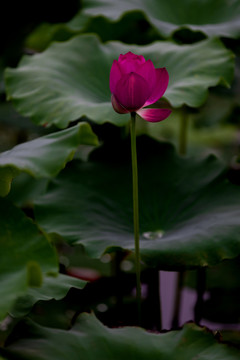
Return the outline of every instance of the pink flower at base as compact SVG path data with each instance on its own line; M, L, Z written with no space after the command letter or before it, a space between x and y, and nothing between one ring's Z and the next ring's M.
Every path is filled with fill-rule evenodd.
M110 73L110 86L112 106L117 113L123 114L135 112L145 120L151 122L158 122L167 118L171 113L171 109L161 109L145 108L145 107L154 103L162 97L167 88L169 80L169 76L166 68L155 68L151 60L147 60L141 55L136 55L131 52L129 52L123 55L120 55L118 61L114 59Z

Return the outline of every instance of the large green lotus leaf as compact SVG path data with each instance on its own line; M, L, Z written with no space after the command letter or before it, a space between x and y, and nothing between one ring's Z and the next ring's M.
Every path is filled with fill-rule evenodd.
M239 224L240 209L239 205L240 197L240 188L227 182L224 167L221 162L213 156L201 159L195 158L181 158L177 156L172 146L168 144L161 144L144 137L138 141L139 165L140 228L141 253L143 260L151 266L172 270L187 267L205 266L217 263L223 259L236 257L240 253ZM109 252L121 248L134 250L132 215L132 199L130 153L130 145L125 143L123 145L116 143L116 149L110 148L101 156L103 150L99 150L92 154L92 159L98 157L100 159L86 163L74 162L55 179L51 183L47 192L36 201L35 213L38 223L49 233L57 233L71 244L82 243L89 255L93 257L99 257L105 251ZM108 156L112 156L112 162L102 162Z
M197 327L195 324L186 324L180 331L174 331L163 334L156 334L148 332L143 329L135 327L128 327L111 329L105 326L92 314L82 313L73 328L69 331L57 329L53 329L41 326L29 320L21 324L25 331L25 336L16 341L11 342L4 348L0 349L1 354L8 357L9 360L16 359L33 360L63 360L67 359L78 360L76 359L89 360L101 359L108 360L120 360L124 357L130 360L155 359L161 360L172 359L178 360L183 359L213 360L220 360L224 359L233 360L238 360L240 354L239 350L220 343L215 339L212 333L204 328Z
M69 290L73 287L79 289L83 289L87 282L73 277L62 274L58 274L58 276L49 276L45 277L42 286L38 288L28 288L27 294L17 299L16 303L11 311L11 315L15 317L20 317L27 314L35 303L40 300L47 301L52 299L59 300L66 296Z
M140 10L145 14L146 18L158 31L160 35L168 37L178 30L185 29L189 29L193 31L199 31L209 36L220 36L236 38L240 36L240 0L209 0L205 1L193 0L182 0L180 7L177 0L162 1L156 0L124 0L120 1L114 0L83 0L83 10L67 24L71 30L82 29L87 25L87 21L89 17L104 16L113 21L117 21L127 12L135 10Z
M22 171L28 173L33 176L38 178L55 176L61 169L65 167L66 163L72 159L77 147L81 144L88 144L97 145L98 143L96 135L92 131L88 123L80 123L75 126L65 130L50 134L16 146L10 150L0 154L0 195L3 196L7 195L10 190L12 179Z
M10 310L18 297L27 293L29 287L40 287L44 279L44 276L48 274L57 275L58 267L56 254L46 237L41 234L37 226L28 218L24 214L21 210L13 206L8 200L0 198L0 244L1 248L0 257L0 319L3 319Z
M135 11L126 13L121 17L119 21L114 22L107 18L102 16L95 17L84 15L82 9L79 14L72 20L68 23L61 23L57 24L43 23L34 29L25 40L25 46L28 48L38 52L45 50L53 41L65 41L74 36L84 33L96 33L101 39L104 42L112 40L118 40L128 44L136 44L140 45L144 44L148 44L156 40L160 40L159 33L150 25L145 16L145 14L140 11Z
M7 69L5 75L7 93L18 111L23 115L31 117L33 121L39 124L54 124L62 128L67 126L69 122L85 115L96 123L112 122L117 125L125 125L129 120L129 116L116 114L111 105L109 85L109 74L113 59L117 59L120 53L131 51L143 55L147 58L151 58L156 67L167 67L170 77L170 82L165 96L175 108L186 104L193 107L197 107L205 101L210 86L214 86L219 83L229 86L233 76L234 63L233 54L224 47L220 41L216 39L206 40L193 45L180 46L170 42L158 42L145 46L131 46L118 42L110 42L103 45L94 35L85 35L76 37L64 43L55 43L47 49L44 53L33 56L25 56L17 69Z

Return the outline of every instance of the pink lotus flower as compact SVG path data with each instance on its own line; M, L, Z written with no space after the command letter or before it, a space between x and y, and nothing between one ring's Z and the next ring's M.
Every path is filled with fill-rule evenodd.
M110 88L112 96L111 99L114 110L121 114L135 112L144 119L150 122L158 122L167 118L170 114L172 110L160 108L162 109L145 108L145 107L154 103L162 97L167 88L169 80L169 76L166 68L161 68L155 69L151 60L147 60L141 55L136 55L131 52L129 52L123 55L120 55L118 61L114 59L110 73Z

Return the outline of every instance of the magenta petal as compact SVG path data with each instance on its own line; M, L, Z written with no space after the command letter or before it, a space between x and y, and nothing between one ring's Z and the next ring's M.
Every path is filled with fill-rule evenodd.
M110 89L111 93L114 93L116 86L117 83L120 79L122 75L120 68L117 61L115 60L114 59L110 72Z
M127 74L132 72L136 72L136 71L140 65L141 66L146 61L142 55L136 55L130 52L129 52L126 54L122 55L122 54L119 56L118 63L122 73Z
M118 102L113 94L112 93L111 99L112 105L114 109L117 113L124 114L129 113L129 111L122 107Z
M149 122L159 122L165 119L171 114L171 110L169 109L155 109L150 108L146 109L141 109L137 111L137 114L144 119Z
M137 55L131 52L129 52L125 54L120 54L119 59L118 58L119 63L121 63L127 60L127 61L131 61L138 62L140 64L144 63L146 61L144 57L141 55Z
M169 76L167 71L166 68L160 68L155 70L156 72L156 82L152 92L150 96L147 100L144 106L146 106L150 105L154 103L162 97L166 90L168 85L169 80Z
M145 63L138 67L138 68L136 71L139 75L143 77L147 82L151 91L152 92L156 83L156 76L157 74L153 64L151 60L149 60L145 62Z
M148 83L139 75L135 73L129 73L131 74L126 74L122 76L122 77L118 82L115 90L114 95L119 104L124 108L129 111L135 111L141 108L149 97L150 91Z

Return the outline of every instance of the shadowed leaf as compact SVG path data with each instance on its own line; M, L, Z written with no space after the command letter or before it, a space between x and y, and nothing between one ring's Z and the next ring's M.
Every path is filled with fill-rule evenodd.
M224 359L233 360L239 359L239 350L220 343L216 340L211 332L203 328L198 327L194 324L187 324L181 330L160 334L149 333L140 328L134 327L130 327L115 329L108 328L101 324L94 315L84 313L78 318L77 322L72 329L68 331L48 328L38 325L30 321L23 323L26 336L10 344L4 349L0 349L1 354L8 357L9 360L15 359L36 360L51 360L84 359L93 360L98 359L113 360L118 360L124 357L130 360L156 359L160 360L171 359L179 360L186 359L211 360L220 360Z
M56 254L46 237L42 235L36 225L17 208L13 206L10 202L4 199L0 199L0 244L1 248L0 257L0 319L3 319L11 309L17 298L27 293L30 286L40 287L45 276L50 273L57 275L58 269Z
M239 206L240 196L240 188L227 182L224 165L212 155L206 158L179 158L171 145L158 143L143 137L138 141L140 221L140 242L142 259L151 266L171 270L188 267L205 266L215 264L226 258L234 258L240 253L239 224L240 210ZM115 150L108 148L104 154L101 149L92 153L92 161L88 163L73 162L60 176L52 181L45 195L40 196L36 202L35 211L37 222L49 233L58 233L71 244L82 243L89 255L93 257L99 257L105 250L110 252L120 248L134 250L132 215L132 202L130 148L129 143L116 144Z

